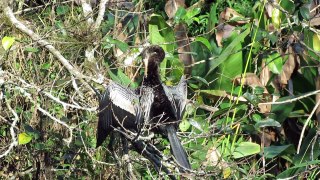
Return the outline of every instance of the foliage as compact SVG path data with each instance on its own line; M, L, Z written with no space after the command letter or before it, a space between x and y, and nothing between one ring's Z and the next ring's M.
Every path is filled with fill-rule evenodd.
M190 174L201 178L232 179L296 178L301 179L307 177L311 179L319 178L319 158L320 152L319 137L319 98L318 93L320 80L318 71L320 42L319 28L319 7L313 5L311 1L294 4L291 0L269 1L219 1L196 7L191 7L197 1L186 1L191 8L179 8L171 21L164 11L165 1L146 1L144 5L139 1L134 1L135 12L113 5L107 9L100 27L96 29L88 25L88 20L97 16L99 7L92 4L95 13L85 16L81 6L72 2L64 3L53 1L47 5L19 14L20 18L29 21L28 27L53 44L70 63L85 75L97 79L104 77L134 88L138 86L144 70L139 68L141 61L138 56L142 42L148 41L152 44L159 44L167 53L160 70L162 81L168 85L173 85L178 82L184 71L184 65L177 52L180 47L176 41L174 25L185 24L188 30L190 52L182 52L193 56L192 72L188 80L188 98L191 102L186 106L185 114L179 126L181 133L180 137L187 151L193 170ZM166 175L156 173L151 163L135 152L131 151L129 160L122 159L121 142L116 143L116 159L107 148L107 143L97 149L95 140L98 99L96 94L84 82L73 75L45 48L40 46L27 35L15 29L4 16L0 16L5 25L1 25L0 72L0 176L4 178L20 177L28 179L57 178L98 178L105 179L119 177L136 176L146 179L158 178ZM170 157L170 148L167 141L157 136L153 142L163 152L165 157ZM103 82L87 81L100 92L104 91ZM14 11L17 12L26 6L15 2ZM129 165L133 166L128 174ZM93 51L93 57L87 56ZM311 11L312 7L318 9Z

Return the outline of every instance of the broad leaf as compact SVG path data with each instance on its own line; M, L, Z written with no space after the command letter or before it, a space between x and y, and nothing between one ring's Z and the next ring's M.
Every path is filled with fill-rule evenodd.
M228 59L228 57L234 53L236 53L235 52L234 48L243 41L246 36L250 33L250 28L247 28L245 31L240 34L226 47L218 58L213 60L213 64L212 62L210 69L207 74L208 75L217 67L223 62Z
M5 36L2 40L2 45L5 50L7 50L11 47L15 40L15 38L13 37Z
M266 61L267 65L272 72L276 74L280 74L282 70L283 65L283 61L281 55L279 53L275 53L270 55L266 58Z
M192 125L188 122L190 121L185 120L181 121L181 123L179 125L179 129L183 132L187 131L190 127Z
M277 121L273 119L269 118L265 119L267 120L262 120L258 122L255 124L255 128L271 127L281 127L281 124Z
M18 136L18 144L21 145L29 143L32 139L32 136L24 132L22 134L21 132Z
M274 146L264 147L264 155L266 158L270 158L270 159L280 155L283 152L289 148L293 146L291 145L285 145L281 146Z
M241 143L237 146L236 147L233 154L232 153L233 158L240 158L256 154L260 152L260 145L255 143L249 142L243 142Z

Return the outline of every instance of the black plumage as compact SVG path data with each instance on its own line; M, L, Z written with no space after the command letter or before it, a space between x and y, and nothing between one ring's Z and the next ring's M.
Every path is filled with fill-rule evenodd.
M142 87L151 88L153 91L153 101L150 110L150 118L147 123L154 132L159 133L163 135L169 139L171 150L179 165L183 167L182 169L191 169L186 153L177 136L177 127L182 118L183 112L186 104L187 98L187 85L186 80L183 75L181 79L177 86L167 86L161 83L159 72L159 65L165 57L165 53L163 49L159 46L151 46L142 51L142 56L145 66L145 73L142 84Z
M154 95L152 89L146 87L142 87L138 90L134 90L130 89L111 81L108 85L104 94L100 97L97 133L97 142L96 147L100 146L106 138L106 137L110 135L110 141L108 147L113 153L114 132L116 129L120 133L122 138L123 144L127 144L127 139L131 142L133 149L137 152L142 155L150 161L158 172L162 171L166 172L171 179L176 179L164 165L160 162L162 157L160 153L154 147L147 143L141 140L136 139L131 136L134 133L138 135L141 129L141 124L144 124L144 119L149 119L149 114L153 97ZM127 151L127 147L124 147L123 151Z
M146 87L142 88L139 93L131 89L122 86L116 83L111 81L108 85L106 91L101 98L99 105L99 115L97 137L97 147L101 145L106 138L115 128L119 128L119 130L130 133L135 133L140 131L142 129L138 126L143 123L144 119L149 118L150 106L151 106L149 100L153 98L153 94L152 89Z
M151 46L142 51L142 56L145 67L145 73L141 85L135 90L130 89L113 82L110 82L100 100L99 107L99 115L97 137L97 147L101 145L106 138L116 129L121 132L122 136L130 141L134 150L141 154L152 162L157 171L164 170L167 174L171 173L161 163L161 156L153 146L141 140L125 135L130 135L135 134L137 137L142 129L152 131L160 134L169 139L170 144L173 155L183 171L191 168L186 153L179 140L176 132L177 126L182 117L187 98L187 86L185 78L183 76L178 85L170 87L161 83L159 73L159 65L166 55L160 46ZM113 138L111 136L108 148L112 147ZM175 179L173 175L169 175L171 179Z

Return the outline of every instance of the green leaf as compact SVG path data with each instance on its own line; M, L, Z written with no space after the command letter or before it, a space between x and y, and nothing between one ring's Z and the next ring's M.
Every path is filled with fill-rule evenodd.
M201 9L199 8L195 8L193 9L188 10L186 14L183 18L183 19L189 26L193 21L197 21L198 23L199 19L194 16L198 15L201 11Z
M180 130L183 132L187 131L190 127L191 124L188 122L190 121L185 120L181 121L181 123L179 125Z
M215 96L221 97L225 97L227 94L225 91L221 90L199 90L199 92L204 93Z
M218 23L217 10L217 5L218 4L212 3L209 15L207 28L207 32L210 32L210 34L214 33L213 29L215 29L215 24Z
M186 14L188 12L184 9L186 8L180 7L179 7L175 14L174 19L175 22L178 23L179 23Z
M209 86L209 84L206 79L203 78L199 76L193 76L192 78L196 79L196 80L205 84L208 86Z
M212 65L211 63L210 69L207 74L206 76L207 76L217 67L222 63L229 58L229 56L235 53L234 50L237 45L241 43L244 39L250 32L250 28L247 28L247 29L236 37L223 51L218 58L214 59Z
M117 72L117 75L120 80L121 80L121 84L125 85L126 86L127 86L132 82L130 78L119 69Z
M310 18L310 11L308 7L306 6L302 6L299 11L301 15L305 20L309 20Z
M188 10L186 14L186 18L189 19L190 19L197 15L201 12L201 9L199 8L195 8Z
M257 122L261 121L262 117L261 119L261 115L257 114L253 114L252 117L252 121L253 119L256 123Z
M233 154L232 153L233 158L240 158L248 156L259 153L260 151L260 145L255 143L249 142L241 142L238 146L237 145Z
M39 49L34 47L27 47L26 46L25 51L30 52L36 53L39 52Z
M282 104L273 104L271 108L271 113L272 113L269 117L276 120L280 123L282 123L290 114L295 106L295 100L294 102L290 102ZM293 96L286 96L288 97L284 97L277 100L276 102L279 102L294 98Z
M315 33L313 35L313 49L316 51L320 52L320 35L319 35Z
M265 87L257 86L254 88L254 94L258 95L262 95L265 89L263 88Z
M67 6L58 6L56 10L57 14L58 15L62 15L66 14L69 10L69 7Z
M115 40L114 43L122 52L126 52L129 48L129 45L127 43L117 40Z
M264 147L264 154L266 158L270 158L270 159L280 155L280 154L286 150L290 147L292 147L292 145L284 145L282 146L274 146Z
M275 28L278 29L280 28L281 22L281 11L277 8L273 8L272 15L272 22Z
M210 50L211 52L212 48L212 47L209 41L207 41L209 40L203 37L198 37L194 40L200 42L208 48L208 50Z
M7 50L11 47L15 40L15 38L13 37L5 36L2 40L2 45L5 50Z
M115 44L122 52L126 52L129 48L128 44L119 40L113 39L112 37L108 36L106 36L102 42L102 45L104 49L109 49L113 47L114 47Z
M273 119L269 118L268 118L265 120L258 121L255 125L255 128L272 127L281 127L281 124L277 121Z
M18 136L18 141L19 145L27 144L28 143L32 140L32 136L31 136L24 132L25 133L20 133Z
M243 57L242 50L243 48L241 42L237 42L228 56L226 54L226 59L223 60L213 74L212 74L205 79L209 79L207 80L217 79L217 81L216 82L212 84L212 88L217 89L225 90L228 92L232 92L233 84L234 83L230 80L240 74L242 74L245 60L243 60L244 55ZM235 31L230 38L226 39L226 44L232 44L236 41L238 41L238 36L239 36ZM214 60L210 61L210 66L212 67L221 56L221 55L216 59L212 59ZM225 51L230 46L226 46L228 47L222 52L223 55Z
M293 167L291 167L286 170L282 172L275 178L280 179L291 177L297 175L297 173L304 171L305 171L305 167L308 166L314 165L318 165L320 164L320 160L313 160L315 161L310 161L303 163L301 163Z
M152 44L161 44L168 43L160 46L167 52L174 52L175 48L175 46L173 42L175 41L174 31L173 30L166 22L163 18L163 17L159 15L153 14L149 22L149 30L150 40Z
M41 69L48 70L51 66L51 64L49 63L44 63L41 67Z
M266 58L266 62L269 68L272 72L276 74L280 74L282 71L283 65L283 61L281 55L279 53L275 53L270 55Z

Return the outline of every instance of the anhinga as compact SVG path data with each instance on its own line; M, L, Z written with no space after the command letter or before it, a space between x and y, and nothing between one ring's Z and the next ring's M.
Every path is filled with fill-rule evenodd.
M177 126L182 117L187 98L187 86L185 78L183 76L178 85L169 87L161 83L159 73L159 65L166 55L160 46L151 46L142 51L142 56L145 67L145 73L141 85L135 90L130 89L113 82L110 82L100 100L99 107L99 115L97 137L97 147L101 145L104 140L117 128L119 131L123 131L123 135L126 133L136 133L138 136L143 127L148 127L152 131L160 134L168 138L170 143L172 153L183 171L191 168L185 151L182 146L177 136L176 131ZM152 162L158 171L162 168L167 174L170 174L166 167L162 166L161 161L161 155L149 144L141 140L131 137L130 141L134 149ZM112 136L109 143L112 147ZM175 177L169 175L173 180Z
M187 85L186 80L183 75L181 79L177 86L167 86L161 83L159 72L159 65L165 57L165 53L163 49L159 46L151 46L142 51L142 57L145 67L145 72L144 77L142 83L142 87L152 88L153 92L153 101L150 109L148 122L144 122L150 127L153 132L159 133L168 138L170 143L172 153L179 165L183 167L182 170L187 169L191 169L186 153L177 136L177 127L182 118L183 112L186 104L187 98Z
M150 161L158 172L162 170L168 174L171 179L175 179L175 177L171 174L167 168L162 165L161 160L161 155L154 147L147 143L141 140L138 140L134 138L126 137L126 135L130 135L133 133L139 134L141 129L140 124L143 124L144 119L149 119L149 114L151 105L147 103L151 103L154 95L151 88L146 87L140 88L140 91L130 89L111 81L108 85L105 93L100 97L99 108L99 115L97 131L97 142L96 147L100 146L106 138L107 136L111 135L110 140L108 147L113 152L114 131L116 130L120 132L124 144L127 144L127 140L129 140L133 146L134 150L141 154Z

